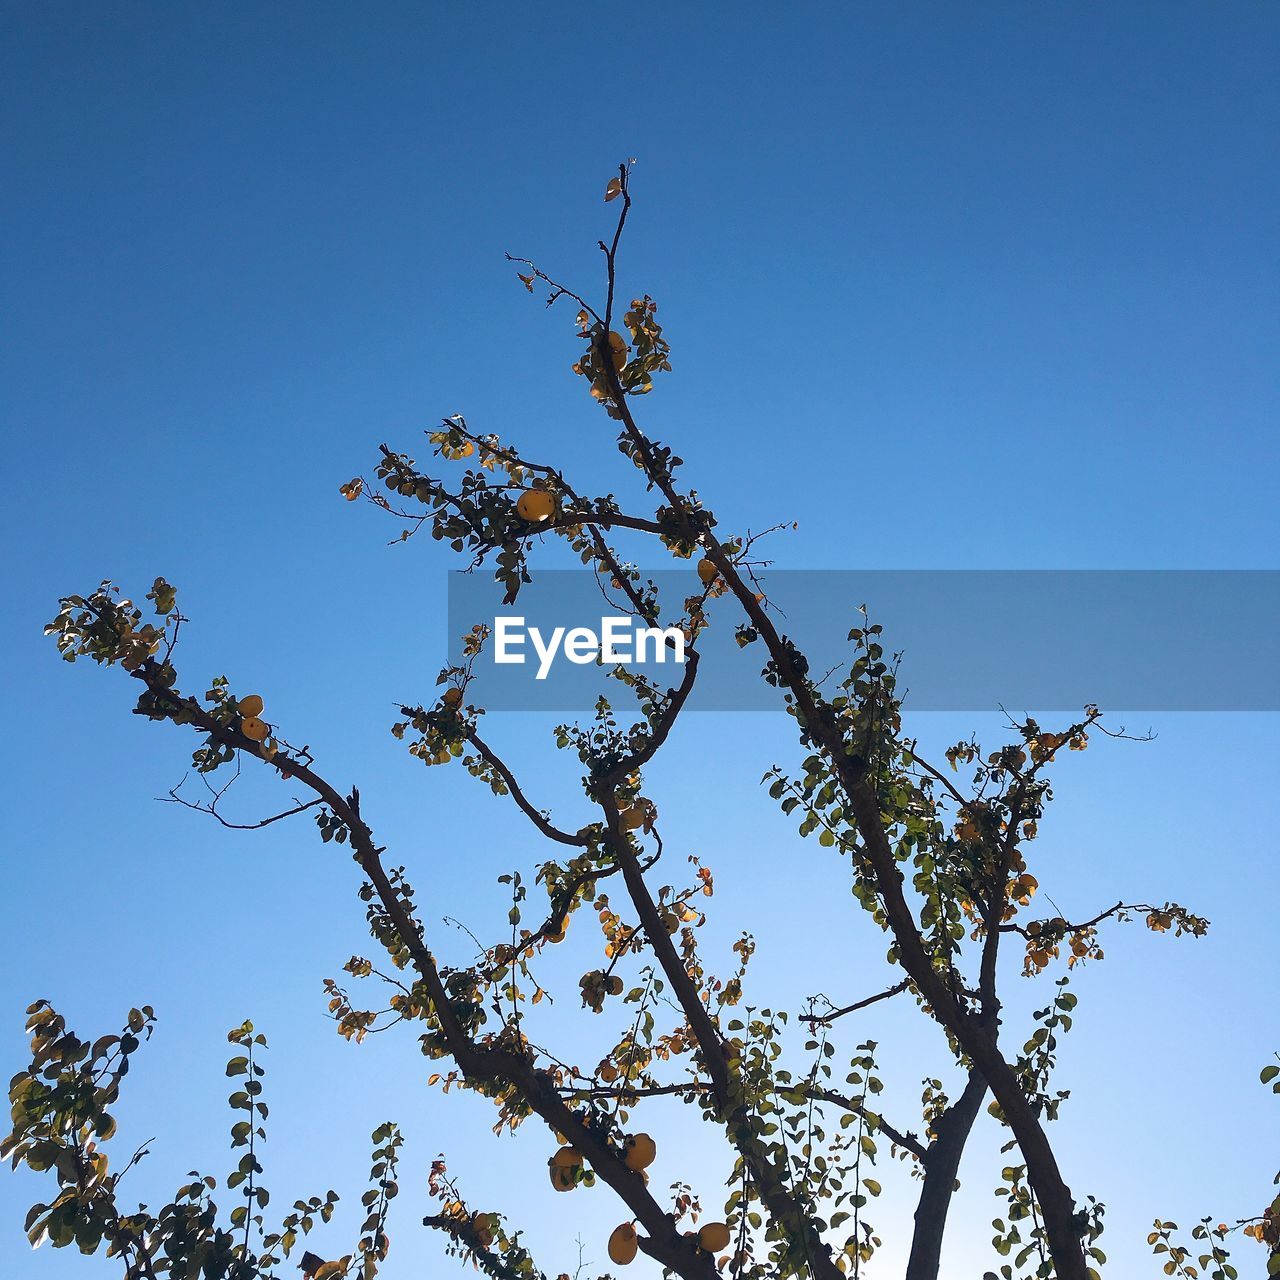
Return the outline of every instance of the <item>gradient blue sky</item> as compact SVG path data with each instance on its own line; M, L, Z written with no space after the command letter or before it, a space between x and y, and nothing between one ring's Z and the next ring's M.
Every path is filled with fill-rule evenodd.
M341 781L359 782L377 832L410 867L435 919L448 907L485 933L506 911L494 876L543 856L514 814L461 774L415 766L386 734L396 699L425 697L443 655L444 558L436 546L384 547L393 529L337 499L336 485L451 411L573 465L583 487L641 497L567 366L575 353L569 313L546 315L515 283L502 251L525 253L589 288L606 219L599 192L619 157L638 157L624 288L659 298L677 368L643 408L727 527L800 519L774 554L789 567L1275 567L1277 256L1280 10L1264 3L658 6L537 13L527 5L0 5L4 330L0 359L9 492L3 505L8 802L0 1054L13 1070L23 1060L22 1007L45 995L96 1035L144 1000L157 1006L161 1030L129 1078L119 1146L158 1137L135 1192L154 1201L190 1168L226 1172L225 1029L252 1015L271 1037L269 1180L279 1202L332 1185L357 1200L370 1128L390 1115L410 1139L389 1278L448 1270L418 1222L425 1163L443 1149L476 1203L510 1208L552 1273L576 1263L575 1232L597 1262L618 1212L603 1189L552 1202L541 1133L491 1139L486 1103L430 1094L410 1035L345 1045L324 1020L320 980L367 946L353 868L302 824L239 837L154 800L180 777L190 743L126 715L131 692L115 673L61 668L40 632L59 595L114 576L140 595L158 572L177 583L192 619L182 661L193 688L220 671L267 694L270 711ZM1151 745L1104 744L1067 765L1042 845L1041 882L1069 914L1126 897L1180 898L1215 922L1200 944L1120 930L1076 982L1080 1019L1061 1055L1061 1083L1073 1091L1056 1139L1071 1186L1107 1201L1111 1275L1155 1274L1142 1241L1152 1216L1232 1218L1259 1209L1275 1166L1276 1105L1255 1080L1278 1038L1271 1018L1276 718L1169 714ZM719 873L707 947L722 957L740 926L759 933L755 998L793 1004L816 985L851 999L884 984L883 943L852 915L843 867L796 840L755 781L793 753L788 720L765 714L694 718L651 774L671 846L699 852ZM909 1010L879 1007L855 1029L882 1041L891 1118L913 1125L919 1079L944 1064L939 1038ZM986 1266L998 1132L983 1124L964 1167L946 1274L975 1277ZM533 715L504 715L487 729L572 827L577 782ZM0 1270L46 1280L114 1273L66 1253L27 1255L19 1224L40 1182L0 1178ZM719 1157L671 1111L654 1114L662 1178L686 1176L713 1202ZM881 1276L901 1270L912 1189L886 1169ZM916 725L926 742L997 733L996 716L928 716ZM584 925L577 952L559 959L565 1022L590 953ZM1012 983L1009 1036L1049 988ZM436 947L462 958L461 938L435 926ZM271 799L248 783L243 813ZM617 1027L589 1026L596 1053Z

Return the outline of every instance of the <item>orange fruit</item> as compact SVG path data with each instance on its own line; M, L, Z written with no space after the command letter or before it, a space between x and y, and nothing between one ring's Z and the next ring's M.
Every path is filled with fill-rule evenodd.
M638 1238L634 1226L629 1223L624 1223L615 1228L608 1240L608 1255L615 1264L626 1265L634 1260L638 1251Z
M656 1157L656 1143L648 1134L642 1133L627 1137L624 1146L624 1161L628 1168L638 1171L646 1169L651 1165Z
M583 1166L583 1155L573 1146L563 1146L557 1150L548 1163L551 1182L555 1189L562 1192L571 1190L577 1185L579 1173Z
M261 696L252 694L239 699L237 706L241 716L252 717L260 716L264 708L264 702Z
M257 743L263 742L268 736L268 725L254 714L243 718L241 725L241 730L245 737Z
M555 513L556 505L554 495L542 489L530 489L521 494L516 507L518 517L530 523L538 523L551 518Z
M623 830L630 831L643 826L648 816L648 812L645 806L641 804L635 804L620 813L620 824Z
M698 1240L701 1247L711 1253L719 1253L727 1247L731 1238L728 1226L722 1222L710 1222L703 1225L698 1232Z
M717 578L718 571L714 563L708 558L703 558L698 563L697 568L698 576L704 585L710 585Z
M621 372L627 363L628 351L628 345L625 338L615 331L610 331L608 339L612 360L616 371Z

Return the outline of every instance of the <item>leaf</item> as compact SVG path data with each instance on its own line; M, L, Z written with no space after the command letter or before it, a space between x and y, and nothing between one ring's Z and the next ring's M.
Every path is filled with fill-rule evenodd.
M620 178L614 176L607 184L604 198L606 202L610 202L619 196L622 192L622 187Z

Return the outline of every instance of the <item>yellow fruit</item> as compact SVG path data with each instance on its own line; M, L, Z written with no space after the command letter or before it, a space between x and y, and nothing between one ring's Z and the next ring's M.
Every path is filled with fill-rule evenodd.
M252 694L238 700L238 708L240 715L248 717L259 717L264 709L264 701L260 695Z
M517 515L528 523L537 523L551 518L555 513L555 497L545 490L531 489L524 492L517 501Z
M583 1155L573 1146L562 1146L553 1156L549 1162L549 1171L552 1184L555 1189L562 1192L571 1190L577 1185L579 1173L583 1166Z
M711 1222L703 1225L698 1232L698 1241L702 1248L712 1253L719 1253L727 1247L731 1238L728 1226L722 1222Z
M255 742L261 743L267 738L269 730L267 724L256 716L250 715L242 719L241 730L245 737Z
M625 338L614 330L608 334L608 341L614 368L620 373L627 363L628 345Z
M446 690L442 696L442 701L446 706L455 707L461 703L463 696L463 691L457 687Z
M703 558L698 563L697 568L698 576L704 585L710 585L717 578L718 571L714 563L708 558Z
M608 1240L608 1256L617 1265L627 1265L635 1259L638 1251L638 1238L634 1226L629 1223L624 1223L615 1228Z
M610 1083L617 1079L619 1074L618 1068L611 1061L603 1063L600 1067L598 1074L600 1079L606 1083Z
M656 1156L656 1143L648 1134L643 1133L627 1137L624 1147L624 1160L627 1167L633 1170L643 1170L653 1163Z
M620 816L620 824L623 830L635 830L644 824L648 816L648 811L644 805L636 804L623 811Z

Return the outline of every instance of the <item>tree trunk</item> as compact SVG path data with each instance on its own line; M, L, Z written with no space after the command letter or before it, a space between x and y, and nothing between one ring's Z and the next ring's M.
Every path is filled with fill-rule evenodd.
M935 1126L935 1139L924 1160L925 1175L917 1208L911 1249L904 1280L938 1280L941 1252L949 1206L954 1192L956 1175L967 1140L986 1092L986 1080L975 1070L970 1072L967 1084L957 1101L940 1116Z

